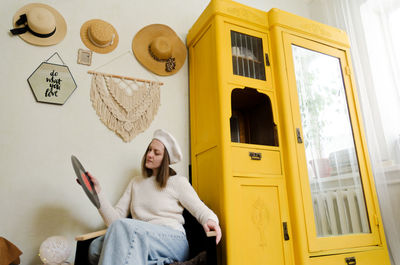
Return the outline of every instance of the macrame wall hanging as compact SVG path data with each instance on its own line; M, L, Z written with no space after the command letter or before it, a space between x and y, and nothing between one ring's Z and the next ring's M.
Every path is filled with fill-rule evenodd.
M103 123L111 130L121 137L125 142L129 142L138 134L144 131L149 127L158 111L160 104L160 87L163 83L134 78L108 74L91 71L87 71L92 75L92 79L90 97L93 107Z

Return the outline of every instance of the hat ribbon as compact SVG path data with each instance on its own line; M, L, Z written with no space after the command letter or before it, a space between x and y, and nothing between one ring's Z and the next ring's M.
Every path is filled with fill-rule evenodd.
M148 48L149 52L153 59L159 62L165 62L165 71L170 72L174 70L176 66L175 58L174 57L170 57L166 59L161 59L156 56L151 50L151 45L149 45Z
M13 35L17 35L25 33L28 31L35 36L41 38L47 38L51 36L56 32L56 28L51 32L47 34L41 34L36 32L29 28L28 24L27 23L27 18L26 14L22 14L18 20L17 19L16 24L17 26L25 24L25 27L10 29L10 31Z
M114 43L115 34L112 35L112 37L111 41L103 45L98 44L96 41L94 41L89 30L87 32L89 40L96 46L100 48L104 48L110 46Z

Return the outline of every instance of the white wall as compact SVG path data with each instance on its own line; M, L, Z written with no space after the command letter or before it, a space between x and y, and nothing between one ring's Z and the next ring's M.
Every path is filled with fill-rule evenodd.
M52 6L62 13L68 25L68 32L64 40L55 46L39 47L27 44L18 37L8 34L14 13L22 6L33 1L2 1L0 12L0 25L1 29L0 76L1 83L0 112L0 235L14 243L23 251L22 264L42 264L37 254L40 245L48 236L59 235L66 236L75 248L74 235L89 232L103 227L102 220L81 189L76 183L70 160L71 153L77 155L86 167L100 180L105 191L113 203L118 199L130 178L140 172L140 160L155 128L165 128L174 134L183 148L184 160L175 167L180 174L188 175L189 153L188 74L188 61L176 75L168 77L155 76L143 68L130 53L132 38L143 26L154 23L168 24L184 41L190 27L208 4L208 0L184 0L110 1L100 0L38 1ZM129 143L125 143L101 122L93 109L89 98L90 78L86 71L93 70L165 82L161 89L161 107L149 129L135 138ZM63 106L37 103L26 80L39 64L51 56L54 52L58 52L71 71L78 87ZM98 18L111 22L119 33L120 41L118 47L111 53L104 55L93 53L92 67L76 64L78 48L86 48L81 41L79 33L81 26L86 20ZM242 3L266 11L273 7L308 17L307 3L302 0L241 0Z

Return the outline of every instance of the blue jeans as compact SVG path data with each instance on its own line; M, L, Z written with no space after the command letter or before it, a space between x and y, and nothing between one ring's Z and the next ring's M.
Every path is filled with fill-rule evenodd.
M108 229L106 235L93 240L89 249L89 259L92 264L96 264L99 259L99 265L162 265L171 263L177 261L183 261L188 258L189 252L188 242L184 233L180 231L164 226L152 224L134 219L121 219L113 222Z

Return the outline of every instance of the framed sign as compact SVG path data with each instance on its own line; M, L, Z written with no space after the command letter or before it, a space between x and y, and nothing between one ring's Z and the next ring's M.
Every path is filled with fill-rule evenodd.
M90 66L91 65L92 57L92 51L90 50L79 49L78 52L78 57L77 62L80 64L86 65Z
M63 105L72 93L73 93L77 86L70 72L68 67L64 64L56 64L47 62L50 58L57 54L59 57L61 59L58 53L54 53L49 59L44 62L42 62L39 66L31 75L27 80L32 90L37 101L40 102L56 104Z

